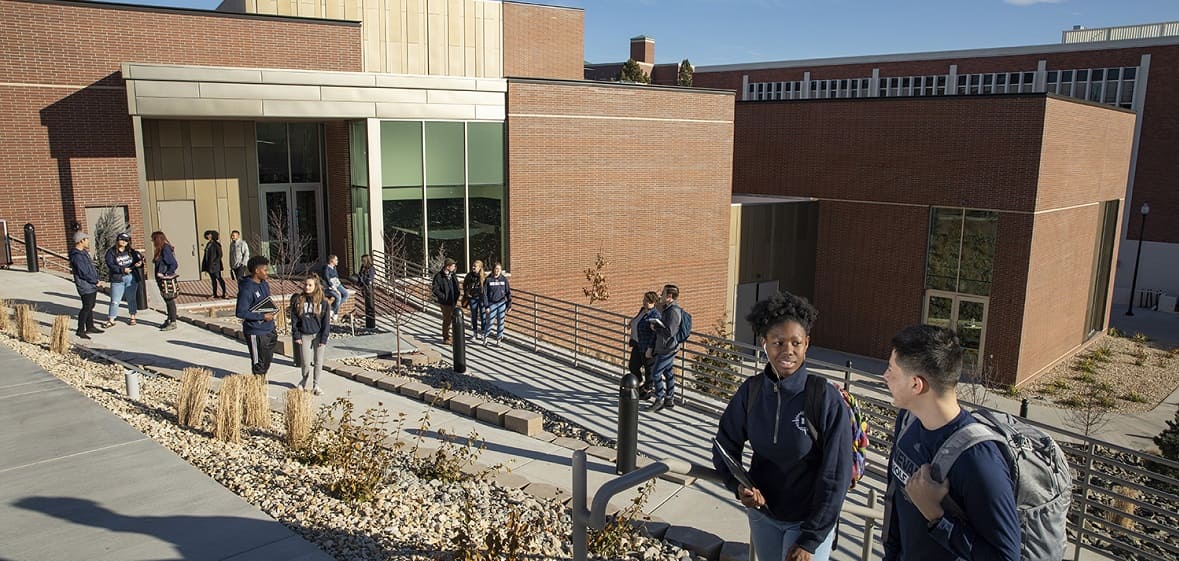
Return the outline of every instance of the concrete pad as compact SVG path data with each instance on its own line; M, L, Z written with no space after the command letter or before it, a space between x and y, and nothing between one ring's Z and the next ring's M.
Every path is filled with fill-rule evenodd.
M719 561L749 561L750 557L750 546L748 543L727 541L722 546L719 555Z
M422 393L421 398L424 402L438 408L444 409L448 409L449 401L456 394L448 389L430 387Z
M507 489L518 489L526 487L530 482L520 475L502 470L500 470L493 473L491 477L491 481Z
M586 453L591 456L610 462L615 462L617 458L617 451L611 448L600 446L590 446L586 449Z
M542 500L552 500L562 504L568 503L572 498L571 494L567 491L554 485L543 483L532 483L523 489L526 492Z
M504 417L511 409L510 407L502 404L489 402L480 405L476 407L476 416L479 420L499 426L503 426Z
M535 439L550 443L558 437L550 432L543 430L539 432L530 436Z
M719 555L722 546L724 542L720 537L714 534L693 528L673 525L668 530L664 537L666 541L677 545L710 559L716 559Z
M504 425L508 430L529 436L539 433L543 427L543 416L536 412L517 409L513 409L505 414L504 419Z
M396 391L401 395L420 400L424 392L429 390L432 388L420 382L412 381L400 386Z
M580 440L567 437L558 437L552 441L552 444L573 450L586 450L589 446L589 444Z
M468 394L460 394L451 398L448 405L450 410L461 415L471 416L475 416L475 411L478 406L486 402L483 398Z
M378 388L395 393L397 393L401 387L411 382L412 380L408 378L397 376L387 376L377 380L375 384ZM364 371L360 371L356 376L358 381L360 381L360 376Z

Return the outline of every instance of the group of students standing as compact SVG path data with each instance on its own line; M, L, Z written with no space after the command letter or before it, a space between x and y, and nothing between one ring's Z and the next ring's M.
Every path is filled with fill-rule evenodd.
M470 309L472 337L486 346L490 345L499 346L503 339L506 314L511 310L512 300L510 284L501 264L496 262L488 275L481 260L474 260L472 270L464 276L461 285L456 274L457 265L454 259L446 258L441 269L435 275L432 282L432 295L442 312L442 334L444 344L452 344L451 329L456 306ZM492 325L496 328L493 342L491 338Z
M646 409L651 412L674 409L675 405L675 391L674 358L684 342L676 339L684 319L684 312L678 302L680 291L675 284L666 284L660 293L650 291L645 293L640 309L628 324L630 333L629 342L631 351L628 363L628 370L642 381L639 390L639 398L653 400Z

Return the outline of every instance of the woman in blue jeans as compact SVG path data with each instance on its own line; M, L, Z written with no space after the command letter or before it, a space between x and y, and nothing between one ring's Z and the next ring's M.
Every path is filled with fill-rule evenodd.
M109 328L115 325L120 303L126 298L129 315L129 325L136 325L138 282L135 272L139 268L143 266L143 256L131 247L131 236L126 233L122 233L117 236L116 245L108 249L104 257L105 263L109 273L110 293L111 298L107 322L103 326Z

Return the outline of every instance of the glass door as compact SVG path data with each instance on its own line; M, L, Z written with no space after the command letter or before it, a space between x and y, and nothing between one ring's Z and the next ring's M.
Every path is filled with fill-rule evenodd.
M972 374L981 366L980 357L984 356L987 306L989 299L986 297L930 290L926 294L923 316L923 323L953 329L957 334L964 351L963 362L963 374Z
M307 265L319 262L323 256L323 222L320 218L322 205L320 187L316 185L279 185L271 184L261 186L264 198L263 221L268 243L268 255L273 263L290 267L297 265Z

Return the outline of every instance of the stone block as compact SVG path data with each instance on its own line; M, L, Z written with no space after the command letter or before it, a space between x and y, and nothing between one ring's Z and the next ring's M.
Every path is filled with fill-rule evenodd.
M194 325L200 328L205 329L210 329L210 323L206 320L199 318L186 318Z
M589 446L589 444L580 440L567 437L558 437L551 442L553 444L573 450L586 450Z
M495 472L491 475L490 480L505 488L512 489L518 489L526 487L530 482L525 478L519 475L505 471L500 470Z
M508 430L529 436L533 436L540 433L543 428L543 416L537 412L515 409L507 412L504 417L504 425Z
M719 561L749 561L750 555L749 544L741 542L725 542L722 546L719 555Z
M421 399L428 404L444 409L447 408L450 400L455 394L449 389L431 387L422 393Z
M399 376L386 376L376 381L375 385L379 388L391 392L398 393L401 387L413 381L411 379Z
M369 371L362 371L356 375L354 379L358 382L368 385L375 385L382 378L387 377L383 374Z
M481 421L494 424L498 426L502 426L504 422L504 417L511 409L510 407L502 404L491 402L480 404L476 409L476 418Z
M416 399L421 399L423 393L431 388L430 386L416 381L411 381L400 386L397 390L399 394Z
M688 486L694 484L697 478L686 475L671 473L666 473L659 476L659 478L679 485Z
M634 519L633 524L640 526L645 534L654 539L662 540L670 527L669 523L657 517L648 515L644 515Z
M450 410L459 414L472 417L475 416L476 407L486 402L483 398L468 394L459 394L451 398L448 405Z
M557 438L557 436L550 432L543 430L531 436L535 439L545 442L551 442Z
M694 528L683 526L676 526L672 525L667 531L664 537L665 541L680 546L708 559L717 559L724 541L717 535Z
M218 330L225 336L234 337L235 333L238 328L233 326L223 326L217 327L217 324L210 324L206 322L210 329L215 331ZM279 338L279 343L284 339Z
M563 504L570 502L572 497L569 492L550 484L544 483L532 483L523 489L539 499L546 500L553 500Z
M617 457L617 452L613 449L601 446L590 446L586 449L586 453L591 456L610 462L616 461Z
M363 371L357 367L346 365L339 365L332 370L338 375L351 379L355 379L356 375Z

